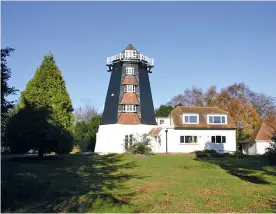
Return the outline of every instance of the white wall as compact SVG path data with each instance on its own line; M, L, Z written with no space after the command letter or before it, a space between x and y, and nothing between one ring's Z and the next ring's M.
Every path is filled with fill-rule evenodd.
M255 141L257 142L247 143L242 144L243 153L245 154L252 155L257 155L255 154L261 155L265 153L266 152L266 148L270 147L270 145L271 141Z
M156 121L158 126L163 127L170 127L171 123L170 125L170 118L168 117L156 117ZM164 120L164 123L162 124L160 124L160 120Z
M180 152L187 153L199 150L209 149L213 149L217 151L218 152L228 152L236 151L236 131L234 130L186 130L180 129L182 130L169 129L167 135L168 152ZM182 143L180 143L180 136L198 136L198 143L196 144L186 143L188 144ZM226 136L226 143L217 144L211 143L211 136L218 136L216 135L225 136ZM166 137L165 130L164 128L161 132L161 148L159 152L166 152Z
M254 154L256 154L256 144L254 141L253 143L249 143L248 146L248 153L249 155Z
M125 135L128 135L133 134L134 137L136 137L136 134L148 134L152 128L154 128L158 126L146 125L129 125L115 124L111 124L109 125L100 125L97 135L95 150L96 153L121 153L125 152L124 149L124 143Z
M256 141L256 153L262 155L260 154L264 154L266 151L265 149L269 147L270 147L270 145L271 141Z
M230 151L236 151L236 134L235 130L176 130L169 127L167 136L168 138L167 144L168 148L168 152L182 153L187 153L197 151L197 150L212 149L216 150L217 152ZM97 134L97 140L95 150L96 153L124 153L124 143L125 135L128 134L128 135L132 134L136 137L136 134L140 134L149 133L152 128L156 128L159 126L145 125L130 125L113 124L109 125L101 125ZM158 153L166 153L166 138L165 127L159 132L159 136L161 139L161 144L152 137L151 143L153 152ZM186 144L180 143L180 136L198 136L198 144ZM215 136L217 135L226 136L226 143L220 144L215 144L211 143L211 136Z

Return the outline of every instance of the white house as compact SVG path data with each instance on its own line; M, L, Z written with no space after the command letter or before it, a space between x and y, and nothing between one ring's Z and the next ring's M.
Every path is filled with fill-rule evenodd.
M266 149L266 148L270 147L270 145L272 142L272 138L276 132L276 129L264 123L261 124L261 125L254 130L252 136L248 139L243 142L241 142L242 144L242 152L245 154L252 155L256 155L256 154L260 155L265 153Z
M181 106L174 108L168 117L156 118L158 125L158 127L152 129L149 133L153 138L152 143L152 148L155 153L163 153L167 152L172 153L187 153L205 149L214 150L221 153L226 152L232 152L236 151L236 127L233 120L227 112L217 107L190 107Z

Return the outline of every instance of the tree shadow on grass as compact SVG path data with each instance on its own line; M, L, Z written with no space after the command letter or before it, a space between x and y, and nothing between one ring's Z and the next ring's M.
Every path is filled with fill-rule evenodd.
M234 155L230 155L224 154L218 155L214 154L206 156L202 156L202 152L196 152L196 159L194 160L215 164L219 166L223 169L228 173L241 179L251 183L260 184L271 184L271 181L267 180L264 175L276 176L276 171L272 170L267 170L265 167L269 165L266 157L262 156L247 156L243 155L239 158L238 156Z
M142 179L142 177L129 173L128 170L136 167L135 163L125 160L122 155L112 154L102 156L94 154L91 156L78 156L70 155L47 157L38 159L35 157L27 157L2 161L2 212L101 212L106 210L119 209L123 206L132 205L129 201L134 194L131 190L126 187L125 182L133 178Z

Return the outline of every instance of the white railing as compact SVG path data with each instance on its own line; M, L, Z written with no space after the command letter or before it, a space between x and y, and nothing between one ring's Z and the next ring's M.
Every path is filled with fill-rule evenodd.
M143 55L144 54L134 54L130 56L122 53L109 57L107 57L107 63L108 65L113 63L113 62L117 60L126 61L130 61L135 60L144 61L150 65L153 66L154 64L154 59Z

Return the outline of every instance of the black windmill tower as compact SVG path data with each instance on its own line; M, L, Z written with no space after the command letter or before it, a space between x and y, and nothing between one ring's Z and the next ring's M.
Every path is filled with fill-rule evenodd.
M153 59L145 56L135 49L132 44L129 44L121 53L107 58L107 62L108 70L111 74L108 90L107 92L105 104L101 122L101 125L114 124L126 124L131 125L138 124L157 125L156 123L151 90L150 86L149 75L153 66Z

